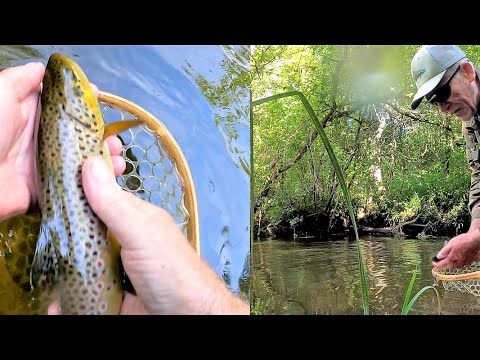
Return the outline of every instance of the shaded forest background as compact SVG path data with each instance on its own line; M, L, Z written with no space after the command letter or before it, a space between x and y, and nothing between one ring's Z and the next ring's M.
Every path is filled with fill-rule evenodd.
M343 170L356 213L358 223L363 229L374 228L390 229L394 233L407 233L408 226L418 226L412 231L423 236L452 235L466 231L471 221L467 206L470 172L466 159L460 119L444 114L424 103L415 111L410 111L410 103L416 88L410 73L410 61L420 46L323 46L252 46L251 67L251 84L252 100L294 90L303 92L319 118ZM314 126L298 98L289 97L253 107L253 179L254 237L318 237L349 233L351 225L345 203L329 158ZM475 65L480 63L480 46L461 46Z

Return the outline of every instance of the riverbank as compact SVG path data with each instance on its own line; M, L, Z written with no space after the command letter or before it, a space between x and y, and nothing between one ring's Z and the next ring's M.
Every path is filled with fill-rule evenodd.
M468 231L470 223L470 218L466 216L462 216L454 221L449 222L445 222L440 219L420 214L406 220L393 222L389 218L387 214L375 214L375 216L365 217L356 220L359 235L386 236L400 236L408 238L423 238L452 237ZM349 217L344 215L328 219L324 214L318 214L298 213L293 216L293 222L291 215L275 223L268 223L264 224L259 228L257 223L254 227L254 233L256 238L270 238L299 239L305 241L321 241L330 237L335 237L354 236L354 230Z

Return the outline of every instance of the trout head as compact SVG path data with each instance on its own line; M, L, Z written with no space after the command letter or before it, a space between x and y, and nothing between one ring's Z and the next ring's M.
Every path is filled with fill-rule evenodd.
M51 55L48 61L43 81L43 87L41 99L42 110L45 114L44 121L59 121L59 119L65 119L68 121L75 121L83 126L83 130L94 133L93 135L101 139L104 131L104 122L97 99L85 74L76 62L69 58L60 54L56 53ZM59 116L63 114L68 116Z

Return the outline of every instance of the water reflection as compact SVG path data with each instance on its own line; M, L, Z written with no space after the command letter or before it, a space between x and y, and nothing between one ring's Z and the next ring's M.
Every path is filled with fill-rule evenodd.
M223 145L227 150L231 161L229 166L235 166L237 170L236 175L241 177L244 186L249 188L250 184L250 97L249 86L250 50L247 45L240 46L219 46L221 53L218 59L205 56L193 57L185 57L185 63L182 67L183 71L193 80L207 100L214 111L213 120L219 134L223 140ZM239 246L249 248L249 243L239 242L239 238L232 240L230 226L224 226L221 231L223 240L220 246L220 260L223 265L222 275L226 282L231 285L231 274L232 268L230 260L232 248ZM234 210L237 215L237 229L233 229L233 233L239 231L244 234L245 239L249 239L249 205L250 195L245 192L247 208L238 208ZM250 271L246 271L245 266L249 266L249 250L237 285L241 292L242 283L249 282L243 277ZM208 181L208 190L212 199L217 197L216 188L220 185L211 178ZM222 181L228 184L229 180L224 177ZM205 52L209 48L205 46L201 51ZM210 128L208 136L213 134ZM234 169L228 171L233 173Z
M272 240L268 241L255 242L252 249L251 302L251 310L253 314L363 314L357 255L354 240L339 240L307 244L288 241ZM414 269L418 266L418 272L412 296L425 286L433 285L431 258L443 245L444 239L426 240L363 237L361 241L361 247L368 274L370 309L370 314L400 314L406 292ZM466 293L445 291L442 285L436 287L440 295L442 314L480 314L480 298ZM437 298L434 291L428 290L419 299L409 314L438 314Z
M250 100L249 95L249 58L250 52L247 46L234 47L228 46L222 46L225 57L220 63L224 76L216 81L211 81L190 63L184 68L186 73L190 75L210 103L216 110L214 116L214 121L224 139L227 148L234 163L239 164L248 175L250 174L250 164L249 135L247 134L250 130L249 104Z
M232 290L248 298L248 290L244 285L248 282L250 245L249 241L250 225L250 180L249 175L250 143L248 73L249 69L249 46L66 46L0 46L0 68L4 68L32 61L46 62L51 53L60 52L72 57L77 61L92 82L102 90L118 95L134 102L162 121L172 134L180 146L190 167L198 198L200 225L201 254L218 274L224 278ZM208 96L209 89L215 89L215 96ZM128 171L143 173L142 167ZM133 149L128 153L132 157L138 156ZM155 154L146 153L147 159ZM139 186L133 182L132 187Z
M0 53L0 70L3 70L8 67L23 64L26 59L38 60L42 58L42 54L38 50L33 48L29 46L21 45L13 45L11 46L2 46Z

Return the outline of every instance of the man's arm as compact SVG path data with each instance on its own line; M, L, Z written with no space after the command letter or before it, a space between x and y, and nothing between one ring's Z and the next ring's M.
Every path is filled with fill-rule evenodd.
M468 122L464 123L462 121L462 132L465 142L466 150L465 148L468 164L471 170L471 184L469 192L469 201L468 206L472 221L471 230L472 226L476 226L477 222L475 219L480 219L480 150L477 144L480 140L480 139L476 139L477 136L474 129L474 118Z
M480 260L480 150L477 146L477 137L475 130L474 118L468 122L462 124L462 132L465 140L467 160L471 170L471 182L468 207L471 215L471 224L467 233L461 234L451 239L437 254L438 261L433 261L433 265L438 268L443 268L447 267L451 269L470 265L472 262Z
M468 232L471 232L477 229L480 229L480 150L477 144L476 136L473 129L468 129L467 127L470 123L462 123L462 130L466 145L466 151L467 159L471 172L471 184L469 192L469 201L468 206L471 217L471 224Z

